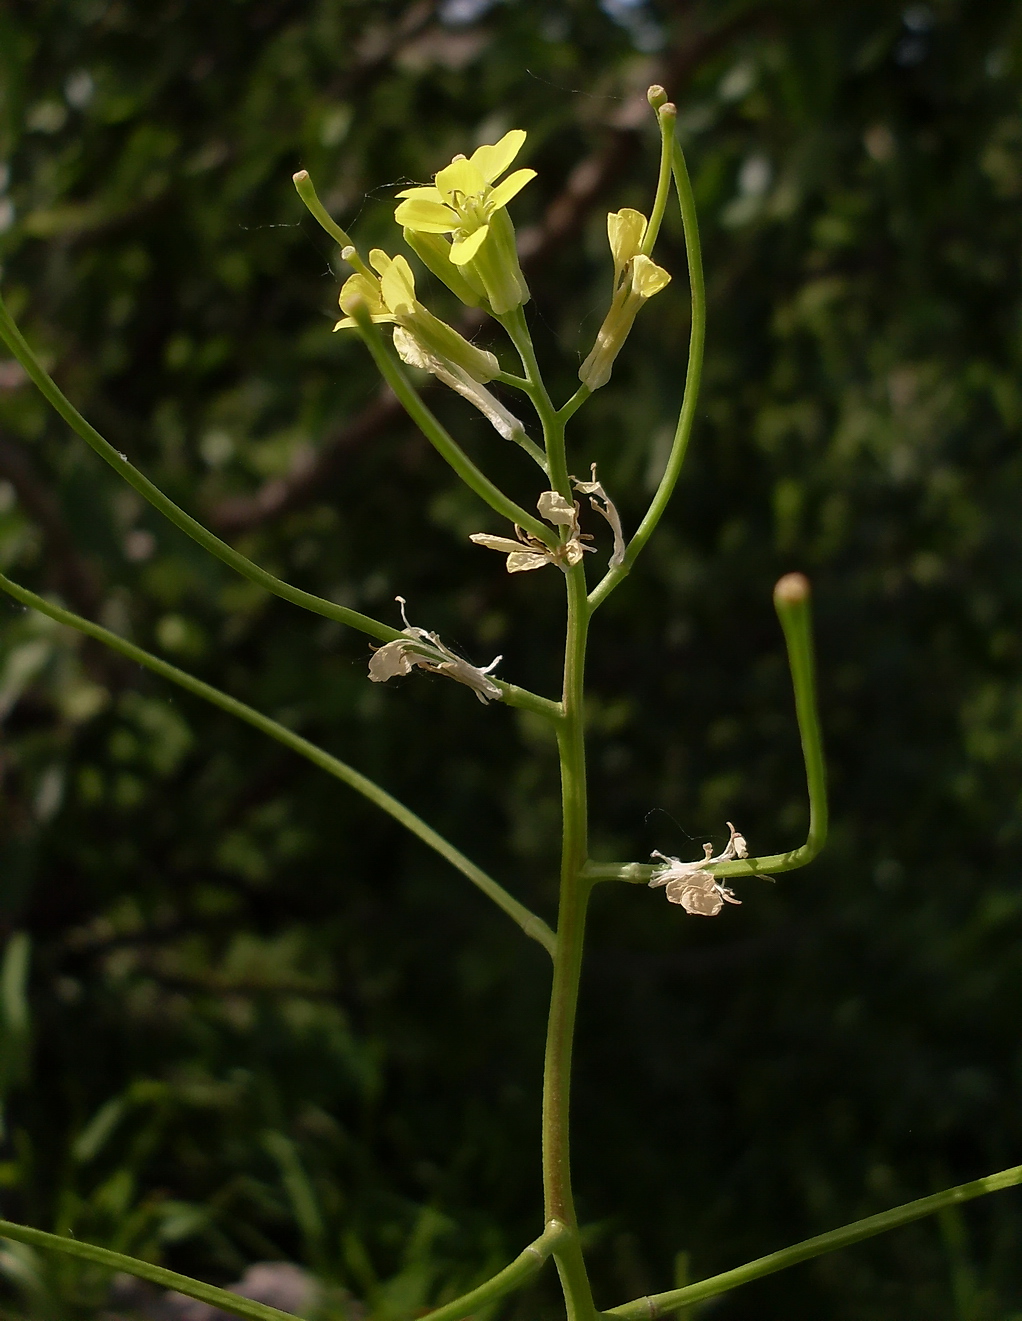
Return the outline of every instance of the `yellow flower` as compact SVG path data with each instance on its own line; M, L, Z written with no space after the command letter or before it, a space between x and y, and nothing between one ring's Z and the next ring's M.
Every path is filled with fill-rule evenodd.
M499 372L499 364L493 354L475 347L455 330L431 314L416 298L413 273L406 259L399 255L393 259L380 249L372 249L368 260L375 274L355 274L348 279L340 291L339 302L342 310L349 314L336 323L334 330L358 327L351 312L357 303L365 306L374 322L394 324L402 328L420 344L427 355L445 361L466 372L474 382L491 381Z
M580 368L579 379L591 390L597 390L610 379L614 361L619 353L639 311L646 301L670 282L671 275L640 251L647 224L646 218L640 212L627 208L619 212L608 214L608 236L615 267L615 290L610 308L597 336L596 343Z
M525 130L511 130L498 143L479 147L470 158L459 156L436 174L434 185L402 190L395 217L418 252L420 246L427 255L419 254L431 269L462 297L465 283L471 291L485 295L494 314L503 315L528 300L529 294L518 262L513 227L505 206L536 174L532 169L518 169L497 185L495 181L509 168L526 140ZM451 235L446 251L424 236ZM444 272L447 262L458 268L461 280L450 281Z

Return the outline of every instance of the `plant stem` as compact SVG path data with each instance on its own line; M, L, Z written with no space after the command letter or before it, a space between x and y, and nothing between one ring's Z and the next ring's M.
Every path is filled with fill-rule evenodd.
M587 905L592 886L581 874L587 857L587 804L583 707L585 654L589 619L584 569L579 564L566 572L568 606L562 705L564 714L557 731L561 771L563 828L559 908L544 1070L543 1109L543 1173L546 1220L557 1219L567 1224L573 1236L554 1253L567 1305L568 1321L589 1321L596 1313L580 1247L571 1184L569 1138L571 1065Z
M46 1250L51 1250L104 1267L113 1272L124 1272L169 1290L173 1290L249 1321L297 1321L292 1314L191 1278L168 1269L95 1245L0 1219L0 1238L13 1240Z
M640 249L647 257L651 255L660 229L667 204L671 184L673 147L677 114L676 107L670 102L655 111L661 136L661 155L656 193L648 224Z
M499 318L519 354L525 371L533 402L543 427L547 459L547 470L553 487L568 499L573 498L565 453L564 422L554 406L541 375L522 306Z
M519 506L502 492L469 458L424 403L396 357L388 352L381 333L371 320L368 310L364 306L353 310L352 314L379 370L411 418L438 452L470 489L499 514L527 530L547 545L556 545L551 529Z
M1022 1165L1020 1165L946 1190L854 1222L682 1288L635 1300L609 1310L603 1316L619 1318L623 1321L653 1321L686 1305L716 1296L738 1286L820 1255L837 1250L936 1213L946 1208L1022 1183Z
M681 472L694 423L702 373L706 320L706 300L697 214L687 167L680 147L675 140L672 144L672 169L683 221L691 292L691 323L688 361L683 401L667 466L647 512L628 546L623 562L610 570L589 595L591 609L597 608L624 578L655 529L667 506Z
M496 1275L464 1295L426 1314L421 1321L461 1321L520 1287L539 1271L556 1247L571 1235L567 1225L551 1219L542 1235L531 1244L511 1263Z
M240 574L269 592L310 611L338 621L385 642L401 637L400 631L362 614L294 587L261 568L216 536L179 507L101 436L67 399L43 367L13 320L0 296L0 337L7 345L46 400L71 428L111 467L167 519L206 550Z
M534 914L411 810L370 779L279 723L223 692L149 653L102 627L61 608L0 575L0 589L23 605L36 610L97 640L135 662L249 724L308 760L361 794L396 820L463 874L517 923L523 931L554 955L555 936L546 923Z

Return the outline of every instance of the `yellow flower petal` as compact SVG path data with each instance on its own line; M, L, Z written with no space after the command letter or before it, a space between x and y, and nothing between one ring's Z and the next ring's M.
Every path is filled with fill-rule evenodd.
M358 302L364 304L372 316L384 314L386 309L382 300L379 282L369 277L354 273L344 284L339 295L339 305L344 312L350 313L353 303Z
M390 264L388 269L382 274L381 283L383 299L389 311L398 315L413 311L416 303L414 281L411 270L405 258L399 255Z
M497 144L480 146L471 156L471 164L477 168L485 183L491 183L508 168L521 149L528 135L523 129L510 130Z
M395 212L395 221L401 225L427 233L449 233L456 229L460 223L457 214L448 207L440 203L424 200L413 199L400 202Z
M650 258L640 254L634 260L632 272L632 291L642 298L647 299L663 289L671 281L671 275L664 269L655 264Z
M615 265L615 285L628 261L638 255L647 225L646 217L635 209L625 208L616 213L609 213L607 218L608 236Z
M482 225L466 237L455 241L451 249L451 261L458 266L464 265L476 255L489 232L489 225Z
M486 186L486 182L477 166L472 161L463 158L455 160L438 172L435 178L436 186L449 204L455 193L470 196L482 193Z
M410 199L430 201L443 205L443 196L436 187L432 186L415 186L399 191L395 196L401 199Z
M489 211L506 205L532 178L536 177L536 171L531 169L523 169L516 171L490 192L486 200L487 210Z

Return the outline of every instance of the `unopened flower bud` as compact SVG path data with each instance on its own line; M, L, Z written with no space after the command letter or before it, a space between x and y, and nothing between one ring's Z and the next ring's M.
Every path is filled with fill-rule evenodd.
M655 110L659 110L661 106L665 104L668 98L666 90L660 85L654 84L649 87L647 91L647 99L651 107Z

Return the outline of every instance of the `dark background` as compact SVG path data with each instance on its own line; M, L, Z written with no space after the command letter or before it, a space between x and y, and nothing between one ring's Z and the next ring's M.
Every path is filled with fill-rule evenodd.
M595 624L591 665L593 851L602 858L693 857L733 819L760 853L795 846L805 835L804 785L772 583L791 568L812 576L835 826L824 858L774 885L742 883L743 906L701 923L638 887L604 886L594 902L577 1048L574 1164L599 1306L672 1285L680 1250L696 1278L865 1214L1020 1161L1022 638L1022 288L1022 4L588 0L9 0L0 7L0 255L7 301L65 391L121 451L218 533L288 580L395 623L398 591L418 623L544 693L555 688L563 591L554 572L511 578L465 536L495 523L386 400L357 339L330 335L340 271L335 249L302 211L289 176L303 166L360 245L397 246L392 191L516 125L530 132L521 161L540 173L512 207L534 297L528 312L555 396L566 397L607 303L606 210L651 204L658 144L643 92L659 80L677 102L703 227L711 315L705 385L686 473L654 544ZM3 1213L225 1282L259 1259L295 1259L396 1321L473 1283L539 1232L538 1099L548 970L544 956L463 880L344 788L215 711L10 604L0 606L1 925L31 937L30 1038L19 1030L13 961L3 991ZM534 721L427 676L371 688L367 639L263 595L165 525L58 421L10 362L0 362L0 568L227 689L377 777L550 918L557 840L556 757ZM999 1319L1022 1314L1022 1203L1013 1191L733 1293L712 1308L721 1318ZM610 383L578 417L569 443L575 471L594 461L633 529L658 473L680 394L688 321L680 227L672 212L656 255L676 280L643 314ZM0 1258L17 1315L92 1317L107 1284L86 1270L8 1246ZM525 504L536 499L530 464L455 398L432 401L479 462ZM514 1318L556 1314L548 1279L509 1307ZM437 312L458 315L447 293L422 281Z

